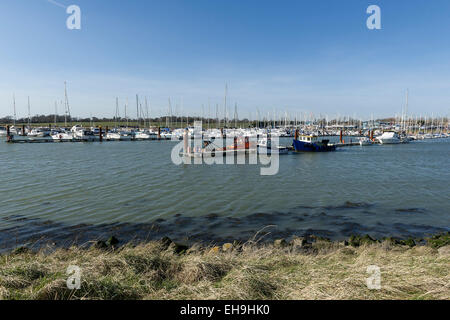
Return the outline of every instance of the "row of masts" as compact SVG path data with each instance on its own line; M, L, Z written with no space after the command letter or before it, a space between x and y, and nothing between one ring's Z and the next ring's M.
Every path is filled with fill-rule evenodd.
M70 114L70 110L68 97L67 90L67 85L65 81L64 84L64 121L66 128L68 124L68 119L72 118L71 117ZM27 96L27 108L28 112L27 123L30 127L32 122L31 109L30 96ZM15 126L17 121L16 102L15 94L13 94L13 125ZM59 102L55 101L55 107L54 122L56 127L58 112L58 106L57 108L58 103Z
M179 114L177 104L174 117L173 112L171 98L168 99L168 108L166 116L158 117L161 125L161 119L165 117L165 126L168 128L181 128L190 126L194 120L202 120L204 124L208 128L233 128L257 127L261 128L276 127L296 127L308 125L322 128L331 126L340 127L351 127L362 128L364 124L370 128L375 128L377 125L372 113L370 120L364 121L355 117L337 115L332 119L326 115L319 114L318 118L314 113L306 112L296 113L294 116L286 111L281 113L274 108L272 114L268 112L262 115L258 107L254 113L250 112L248 118L240 120L238 113L238 106L235 102L233 119L229 119L227 103L228 97L228 85L225 85L225 91L223 105L224 107L222 116L219 113L219 104L215 104L215 118L211 113L211 105L208 98L208 116L205 116L204 104L202 107L201 115L196 115L192 116ZM428 123L431 128L435 126L448 126L448 118L442 117L435 118L433 113L430 117L419 115L408 115L409 89L406 92L406 103L402 109L401 115L394 115L394 124L401 131L405 132L413 130L413 132L421 126L427 127ZM124 118L120 118L119 97L115 98L115 108L114 123L115 127L122 125L121 120L124 119L127 127L133 122L139 126L150 127L152 120L150 117L151 112L147 96L142 102L138 94L136 94L136 119L129 118L129 105L127 97L124 107ZM64 102L61 101L61 105L64 104L64 124L67 128L68 121L72 122L66 82L64 82ZM28 112L28 124L30 127L32 122L30 97L28 96L27 102ZM13 107L14 111L13 124L15 125L17 120L16 105L16 97L13 93ZM55 127L57 124L58 110L58 102L55 100L55 110L54 119Z

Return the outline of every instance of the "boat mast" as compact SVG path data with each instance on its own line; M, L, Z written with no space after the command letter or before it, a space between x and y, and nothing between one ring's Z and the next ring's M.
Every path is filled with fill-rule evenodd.
M405 126L404 131L407 131L407 122L406 118L407 120L408 104L408 97L409 91L407 88L406 93L406 98L405 113Z
M169 128L171 125L171 101L169 96L168 101L168 114L166 116L166 128ZM170 117L170 123L169 120L169 115Z
M140 116L143 120L143 125L145 129L146 126L146 122L145 115L142 105L142 103L139 103Z
M139 126L139 103L138 94L136 94L136 103L137 119L137 126Z
M235 103L234 119L235 124L234 126L236 130L237 128L238 115L237 108L237 103Z
M228 92L227 84L225 84L225 88L224 101L224 127L228 126L227 125L227 90Z
M220 127L219 112L219 108L217 103L216 105L216 119L217 129L221 128Z
M28 125L30 128L31 124L31 120L30 107L30 98L28 95Z
M14 113L13 124L15 127L16 123L16 105L15 98L15 94L13 94L13 103Z
M64 81L65 100L65 127L67 127L67 117L68 115L71 120L70 114L70 110L68 98L67 89L66 81Z
M118 101L118 97L116 97L116 103L115 118L115 126L116 130L118 126L117 120L118 121L119 108Z
M57 102L55 99L55 110L54 123L56 129L57 123Z
M145 108L148 127L150 128L149 116L149 112L148 103L147 97L145 97Z
M127 97L126 101L124 113L126 122L127 129L128 129L129 123L128 124L127 109L128 103L128 99Z
M208 96L208 131L210 128L210 124L211 114L211 110L210 99Z

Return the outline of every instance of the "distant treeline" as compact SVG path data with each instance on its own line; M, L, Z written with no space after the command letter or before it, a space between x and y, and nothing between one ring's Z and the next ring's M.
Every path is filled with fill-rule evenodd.
M138 121L142 123L147 122L155 122L162 123L168 121L172 123L179 122L186 122L188 118L190 122L196 120L201 120L201 117L186 117L167 116L152 118L128 119L122 117L114 118L116 117L110 118L105 117L101 118L95 117L89 118L75 117L60 115L38 115L34 115L29 118L27 117L16 119L16 123L37 123L42 124L49 123L47 124L59 123L63 123L66 121L71 123L80 122L86 123L87 122L118 122L125 123L126 121L133 122ZM7 116L0 119L0 124L10 124L14 122L13 116ZM203 118L204 122L209 120L212 123L218 120L216 119L211 119ZM248 122L248 119L242 119L238 122ZM228 120L228 122L232 122L235 120ZM219 120L223 122L223 119Z
M225 119L209 118L196 116L192 117L182 116L164 116L153 118L127 119L122 117L114 118L116 117L109 118L105 117L101 118L96 117L86 118L49 114L51 115L35 115L29 118L27 117L16 119L16 124L25 124L29 123L34 124L73 123L112 123L116 122L122 124L126 122L144 124L155 123L172 125L190 122L191 125L195 120L201 120L205 123L209 123L213 125L220 122L222 126ZM272 124L274 122L278 125L286 125L305 124L304 119L280 119L266 119L256 120L242 119L236 120L229 117L227 124L232 126L235 122L241 126L263 126ZM312 120L316 124L321 125L350 124L358 126L361 120L352 118L342 119L334 119L327 121L324 118ZM424 125L433 121L436 125L440 123L447 124L449 119L445 116L444 118L426 119L427 120L411 118L408 121L415 124ZM375 119L374 121L378 123L393 124L400 120L393 118ZM14 119L10 116L0 118L0 124L10 124L14 123ZM307 122L312 121L307 119Z

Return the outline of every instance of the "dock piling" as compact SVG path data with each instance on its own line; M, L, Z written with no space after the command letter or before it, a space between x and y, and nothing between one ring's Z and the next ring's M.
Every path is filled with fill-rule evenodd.
M11 126L7 125L7 137L6 135L7 139L7 142L10 142L11 140L10 127Z
M183 134L183 151L184 155L187 155L189 151L188 148L188 129L186 128Z

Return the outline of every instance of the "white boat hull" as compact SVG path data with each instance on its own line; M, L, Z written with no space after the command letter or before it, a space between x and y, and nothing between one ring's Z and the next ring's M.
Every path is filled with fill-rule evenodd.
M401 141L398 139L378 139L381 145L382 144L399 144Z
M51 136L53 140L53 141L60 142L71 141L73 140L73 136L72 134L64 133L60 133Z

